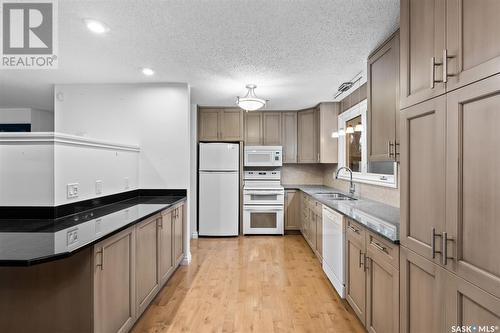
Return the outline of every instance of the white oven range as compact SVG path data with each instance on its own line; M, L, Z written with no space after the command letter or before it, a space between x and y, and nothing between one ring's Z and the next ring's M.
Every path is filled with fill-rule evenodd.
M250 170L245 172L244 178L245 182L243 190L243 202L244 206L243 221L243 234L271 234L284 235L284 189L280 182L281 174L279 170Z

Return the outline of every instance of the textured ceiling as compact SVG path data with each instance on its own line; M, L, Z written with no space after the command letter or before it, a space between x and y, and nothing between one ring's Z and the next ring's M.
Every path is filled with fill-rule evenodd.
M0 107L29 107L53 108L52 85L62 83L188 82L192 89L192 102L202 105L233 105L235 96L245 94L245 83L254 83L258 85L256 92L259 97L270 99L268 109L295 109L311 106L321 101L331 100L340 83L349 79L365 68L367 54L397 28L399 23L399 0L206 0L120 1L116 0L86 1L59 0L59 70L0 70ZM102 37L87 31L82 21L85 17L104 21L112 30ZM152 77L145 77L140 72L140 67L152 67L157 73Z

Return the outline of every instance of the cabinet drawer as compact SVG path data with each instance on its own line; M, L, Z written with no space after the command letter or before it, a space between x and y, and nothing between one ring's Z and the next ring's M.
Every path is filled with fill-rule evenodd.
M388 241L380 237L369 231L366 231L366 246L367 252L370 256L374 256L378 259L386 262L392 265L394 268L399 269L399 246Z
M346 232L348 237L353 240L358 242L358 243L364 250L365 238L365 229L355 222L349 219L347 219L347 228L346 226L347 231Z

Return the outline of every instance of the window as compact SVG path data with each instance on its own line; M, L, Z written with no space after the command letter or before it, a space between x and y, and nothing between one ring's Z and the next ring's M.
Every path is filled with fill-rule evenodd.
M378 162L368 161L367 142L367 131L369 128L367 125L367 102L366 99L342 113L338 117L338 144L339 160L338 167L347 166L353 171L353 180L358 182L397 188L397 163L392 161L382 161ZM349 180L350 175L347 171L343 170L339 174L339 179Z

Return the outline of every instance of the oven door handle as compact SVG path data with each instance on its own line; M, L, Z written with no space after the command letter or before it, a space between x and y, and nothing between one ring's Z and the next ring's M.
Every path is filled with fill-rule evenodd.
M255 212L278 212L283 211L283 207L281 206L267 206L258 205L254 206L244 206L244 210L246 211Z
M244 190L244 194L251 195L284 195L284 192L279 191L270 191L252 190L246 190L245 192Z

